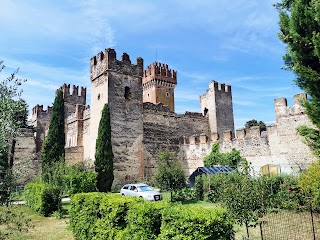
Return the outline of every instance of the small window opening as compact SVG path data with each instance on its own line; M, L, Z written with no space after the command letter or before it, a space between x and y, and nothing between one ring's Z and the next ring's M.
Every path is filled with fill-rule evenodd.
M170 97L170 93L168 92L166 92L166 97Z
M207 116L208 112L208 109L206 107L204 110L204 116Z
M125 92L124 96L126 100L129 100L131 96L130 88L126 86L125 88Z
M101 96L100 95L100 92L97 97L97 98L99 101Z
M148 93L147 96L148 97L151 95Z

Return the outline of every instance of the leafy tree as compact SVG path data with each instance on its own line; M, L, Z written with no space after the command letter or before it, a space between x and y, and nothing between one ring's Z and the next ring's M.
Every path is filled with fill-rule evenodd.
M195 188L196 192L196 196L198 200L203 200L204 198L204 182L202 176L200 175L201 176L197 176L196 179Z
M50 168L50 165L55 162L64 161L65 153L65 133L64 110L64 103L63 94L62 90L58 90L53 104L50 122L48 133L43 146L41 154L42 164L42 171L45 172L46 168Z
M249 233L248 228L250 222L256 222L261 215L264 211L264 208L262 198L262 193L259 188L259 185L257 179L253 179L245 175L237 173L230 173L232 174L223 175L227 178L229 178L229 184L224 186L223 193L223 201L230 211L231 215L236 219L239 224L245 224L247 231L247 235L249 239Z
M320 210L320 163L318 162L314 162L310 167L306 169L306 171L302 174L300 179L299 184L300 187L303 192L311 197L311 203L314 208L318 210Z
M14 153L14 142L15 137L18 133L18 128L22 126L23 122L21 118L17 118L16 116L23 115L27 115L26 110L26 104L20 99L22 91L23 90L19 90L20 87L25 80L17 78L16 75L18 73L18 69L5 79L0 81L0 199L2 203L6 202L10 194L10 188L13 183L12 173L11 169L13 164L13 157L10 155ZM5 67L2 61L0 61L0 73ZM11 151L8 150L11 148Z
M185 185L185 180L186 180L184 172L176 157L171 153L167 150L160 152L157 157L157 168L154 174L153 178L156 185L158 187L163 190L169 190L171 193L171 199L172 197L172 191L178 190L183 188Z
M253 119L251 120L250 120L245 123L245 127L246 129L251 127L254 126L259 126L260 130L261 131L265 131L266 129L266 125L263 121L259 121L259 123L257 120Z
M97 173L97 188L99 192L107 192L111 191L112 184L114 179L114 175L113 170L114 170L113 159L114 157L112 149L111 134L110 114L110 110L108 104L105 104L102 113L99 125L97 141L96 141L95 164L95 170Z
M299 134L305 137L307 143L312 149L316 156L320 155L320 97L320 17L320 5L319 1L311 0L282 0L280 3L276 4L280 19L279 23L280 27L279 39L287 45L286 53L284 57L285 69L292 71L296 76L295 83L309 95L310 99L304 102L303 105L309 118L315 127L311 127L303 126L298 129Z
M237 149L232 149L232 151L228 153L221 153L219 150L219 142L217 142L212 145L212 149L211 153L204 158L204 165L207 167L218 165L229 166L235 169L241 168L242 171L248 171L248 164L245 158L241 157L240 153Z

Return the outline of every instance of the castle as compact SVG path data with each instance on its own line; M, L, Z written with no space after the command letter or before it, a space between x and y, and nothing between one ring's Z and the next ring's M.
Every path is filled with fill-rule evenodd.
M200 97L201 113L188 112L180 114L174 113L174 89L177 83L177 71L169 69L167 64L154 62L145 69L143 59L139 57L132 64L128 54L123 53L120 60L117 60L115 49L108 49L91 58L90 65L91 95L91 106L87 105L86 98L86 88L73 86L70 94L70 85L65 84L60 88L63 92L65 106L66 140L65 152L67 161L71 163L83 161L93 164L99 123L103 106L108 103L110 110L115 173L116 178L124 178L141 179L152 175L156 167L156 157L159 152L165 149L175 152L188 177L198 167L203 166L203 158L211 152L211 147L214 142L220 141L220 151L227 152L234 148L240 150L241 154L251 163L256 172L269 171L271 167L277 171L290 173L310 164L313 160L309 149L296 133L296 127L305 124L310 124L300 104L301 100L306 99L306 94L299 94L295 96L294 106L288 106L285 98L275 99L276 122L261 133L258 126L234 131L234 124L231 86L212 81L209 85L209 89ZM32 111L32 123L36 130L34 139L35 143L33 152L39 152L44 141L50 120L51 106L44 110L42 105L36 105ZM20 155L17 159L24 159Z

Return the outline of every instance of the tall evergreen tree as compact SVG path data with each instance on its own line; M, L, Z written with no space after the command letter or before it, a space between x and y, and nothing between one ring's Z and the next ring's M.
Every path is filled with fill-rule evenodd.
M310 128L306 126L299 127L298 132L304 137L316 156L320 156L320 81L320 2L317 0L282 0L282 2L276 4L280 19L279 23L280 27L279 39L287 45L287 51L285 56L284 56L285 68L295 73L296 77L297 77L295 81L299 87L305 91L309 96L309 100L304 103L307 115L315 127Z
M62 90L58 90L56 95L52 109L51 118L48 133L43 146L41 154L42 164L42 168L43 172L46 167L50 167L54 162L64 161L65 153L65 133L64 110L64 103L63 94Z
M114 157L112 149L111 136L110 112L108 104L105 104L102 113L99 125L97 141L96 141L95 164L95 170L97 173L97 188L99 192L106 192L111 191L111 187L114 179L113 166L113 159Z

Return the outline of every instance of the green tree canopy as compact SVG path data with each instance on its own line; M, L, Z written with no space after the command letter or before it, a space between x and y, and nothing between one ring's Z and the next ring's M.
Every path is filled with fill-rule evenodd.
M175 157L173 153L171 153L167 150L160 152L157 157L157 167L153 177L155 183L157 187L158 187L162 190L168 190L172 191L181 189L185 186L185 182L186 180L184 172L176 157Z
M280 31L279 36L280 40L286 44L286 53L284 57L285 69L292 71L296 76L295 83L309 95L309 100L304 103L305 110L309 118L314 125L312 128L304 126L299 128L298 131L301 135L305 137L306 141L317 156L320 155L320 98L320 2L315 0L281 0L283 1L275 5L279 13L279 19Z
M41 154L42 164L42 172L53 163L61 161L64 161L65 153L65 133L64 110L64 103L63 94L62 90L58 90L56 95L52 109L51 118L48 133L46 137L45 142L43 146Z
M259 123L257 120L253 119L251 120L250 120L245 123L245 127L246 129L251 127L254 126L259 126L260 130L261 131L265 131L266 129L266 125L263 121L259 121Z
M211 153L204 158L204 165L207 167L218 165L229 166L235 169L241 168L241 170L246 171L248 171L248 164L246 159L241 156L239 151L235 149L232 149L231 152L227 153L221 153L219 150L219 142L217 142L212 145L212 149Z
M20 79L16 77L18 70L16 71L3 80L0 81L0 201L6 200L9 196L7 194L10 187L13 182L12 176L10 168L12 163L9 164L9 147L11 140L15 138L18 133L18 129L24 124L27 114L27 106L25 102L20 99L22 91L19 89L21 85L25 80ZM0 73L5 67L2 61L0 61ZM21 116L25 116L22 118L16 116Z
M112 184L114 179L114 172L113 174L114 168L113 161L114 157L112 149L111 134L110 111L108 104L105 104L102 113L99 125L97 141L96 141L95 164L95 170L97 173L97 188L99 192L107 192L111 191Z

